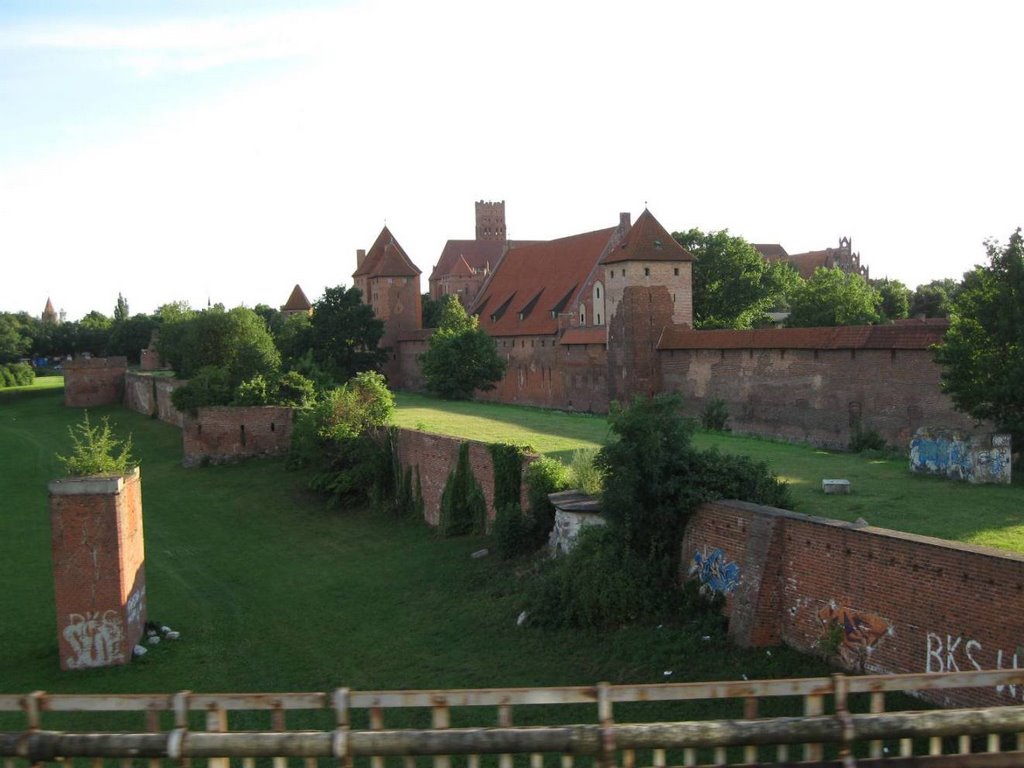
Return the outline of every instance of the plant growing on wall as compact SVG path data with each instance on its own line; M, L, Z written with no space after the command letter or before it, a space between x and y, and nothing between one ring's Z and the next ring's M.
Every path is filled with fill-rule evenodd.
M82 422L69 428L73 451L68 456L56 455L69 476L120 475L128 473L137 465L131 455L131 435L122 441L115 438L109 424L108 418L104 417L101 425L93 425L90 421L88 411L86 411Z
M450 473L442 494L439 525L440 532L447 537L484 533L486 525L486 502L481 486L474 476L469 463L469 443L461 443L455 469Z

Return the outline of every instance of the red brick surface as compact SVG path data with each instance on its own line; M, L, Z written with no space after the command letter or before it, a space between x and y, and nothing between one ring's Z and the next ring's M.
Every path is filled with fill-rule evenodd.
M1024 555L811 517L739 502L706 503L692 518L682 544L683 563L689 563L696 551L721 549L726 558L740 566L740 584L726 601L731 624L750 628L744 633L731 630L733 637L754 646L781 642L802 650L820 652L825 629L821 613L831 611L878 622L885 630L868 651L862 629L852 625L844 641L843 664L870 672L887 673L1012 668L1024 665L1024 612ZM944 705L969 706L1020 703L1024 698L1024 686L1003 689L952 690L932 697ZM768 536L756 535L767 520L773 529ZM766 566L759 570L748 567L760 561Z
M112 357L108 358L82 358L64 362L64 404L70 407L92 407L120 403L124 393L124 377L127 370L127 359L123 357Z
M66 494L52 490L49 499L51 522L54 581L60 663L63 670L122 664L130 661L133 648L142 635L146 616L146 596L140 475L127 476L119 492L108 493ZM79 485L74 479L52 485Z
M462 442L469 442L469 460L473 474L482 487L487 504L489 521L494 519L494 476L493 463L488 444L411 430L399 429L397 441L399 460L403 468L414 467L414 475L418 469L425 508L424 515L427 522L434 526L438 525L441 498L449 475L456 466L459 448ZM526 493L524 484L521 500L522 508L526 509ZM536 457L527 456L523 468Z
M198 465L205 461L212 463L224 463L257 456L282 455L290 449L293 418L292 408L273 406L247 407L201 407L196 417L185 416L182 432L183 440L183 465L187 467Z

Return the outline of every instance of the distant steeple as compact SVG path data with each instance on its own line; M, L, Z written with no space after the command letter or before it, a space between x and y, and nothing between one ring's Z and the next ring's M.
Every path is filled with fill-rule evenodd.
M51 300L48 296L41 318L42 322L48 324L56 324L60 321L54 307Z

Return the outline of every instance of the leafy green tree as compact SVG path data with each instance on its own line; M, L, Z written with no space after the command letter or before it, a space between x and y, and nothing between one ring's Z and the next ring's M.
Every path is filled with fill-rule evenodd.
M138 314L128 318L114 321L111 330L108 348L108 353L114 355L125 355L130 362L138 364L141 351L148 347L153 333L159 326L159 322L156 317L144 314Z
M107 354L112 328L112 320L103 314L94 310L85 315L78 323L73 324L75 331L74 352L79 353L88 352L96 356L101 356Z
M251 309L240 307L227 311L218 305L193 316L163 325L158 344L161 354L173 367L179 377L189 378L201 369L212 366L224 369L231 390L258 374L271 377L280 369L280 356L262 319Z
M912 295L908 312L910 317L923 316L929 318L949 316L951 307L959 289L959 284L951 278L940 279L924 284L918 285Z
M23 333L21 325L14 316L6 313L0 315L0 363L14 362L29 352L32 345L32 340L28 335Z
M907 286L900 281L886 278L869 281L871 286L877 291L880 299L879 310L883 319L889 321L908 318L911 292Z
M124 321L128 319L130 315L129 310L129 306L127 301L120 292L119 292L113 315L113 319L115 323Z
M274 340L286 367L292 367L312 349L312 328L310 315L303 313L289 316L283 320L278 330L274 332Z
M434 300L428 292L422 294L421 300L422 314L422 328L434 328L438 327L441 307L443 300Z
M871 324L879 321L878 307L880 302L879 294L858 274L847 273L838 268L823 268L819 267L810 279L797 287L790 299L790 316L786 324L792 327L810 327Z
M944 366L942 387L952 398L955 407L977 419L993 421L998 429L1010 432L1016 446L1024 436L1024 240L1018 227L1005 246L991 239L985 243L989 263L965 274L962 287L953 301L950 329L936 352L936 360Z
M446 399L459 400L470 400L475 390L490 390L503 377L507 365L498 353L493 340L483 329L479 328L477 318L467 314L456 296L448 295L443 301L439 319L439 327L430 338L428 350L420 356L421 369L428 389Z
M284 323L286 318L285 315L278 310L265 304L261 303L256 305L253 309L264 321L272 336L276 337Z
M324 295L314 303L310 329L310 345L315 361L336 381L346 381L360 372L374 369L387 359L387 351L377 347L384 333L383 322L374 315L373 308L363 302L361 292L355 287L336 286L325 290Z
M673 238L696 257L693 266L693 298L694 326L699 329L724 328L750 328L764 323L767 312L784 301L786 291L799 277L789 265L781 263L769 263L743 238L729 235L727 230L705 233L695 228L685 232L673 232Z

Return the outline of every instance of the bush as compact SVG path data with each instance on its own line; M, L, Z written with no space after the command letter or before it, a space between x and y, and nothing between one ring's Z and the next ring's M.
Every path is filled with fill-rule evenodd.
M27 386L32 384L35 379L35 373L31 366L27 363L20 362L10 365L10 369L14 378L15 382L17 386Z
M569 468L570 486L579 490L588 495L595 496L599 495L603 489L603 474L600 468L596 465L595 460L598 453L598 449L578 449L573 452Z
M92 426L87 410L81 423L69 428L73 449L70 456L57 455L57 459L63 464L68 475L73 476L108 475L124 475L136 465L130 455L131 447L131 435L123 441L116 440L109 425L109 421L105 416L101 426Z
M663 617L665 606L671 606L681 593L676 589L664 590L658 571L634 553L608 527L583 528L573 550L568 555L549 561L527 594L531 621L546 627L568 627L590 629L611 629L638 622Z
M239 406L265 406L271 401L271 392L269 384L262 374L257 374L250 379L241 383L236 390L232 404Z
M495 443L488 446L491 455L494 475L494 505L496 510L512 504L519 505L521 496L523 458L528 449L524 447L510 443Z
M541 539L546 539L554 524L554 508L548 500L548 495L569 488L570 480L568 469L558 460L547 457L541 457L528 465L525 471L525 481L527 485L528 513L533 518L537 537Z
M534 549L536 539L533 522L525 516L518 504L507 504L497 509L492 533L494 537L496 553L503 559L511 559L526 554Z
M201 369L184 385L174 390L171 395L171 400L174 407L180 411L188 413L195 417L199 407L228 405L231 401L232 395L226 370L216 366L208 366Z
M469 443L461 443L456 466L449 476L442 494L439 525L440 533L447 537L484 533L486 526L486 501L481 487L472 472L469 462Z
M851 433L851 438L849 447L851 451L858 453L869 451L884 451L887 446L884 438L875 429L863 429L858 423L855 428Z
M0 365L0 385L6 388L16 386L14 375L7 365Z
M727 425L729 417L728 408L724 400L720 398L715 397L707 403L702 411L700 419L702 428L706 430L726 432L730 430Z
M308 408L315 402L316 394L314 382L297 371L289 371L278 380L275 402L280 405L298 408Z

